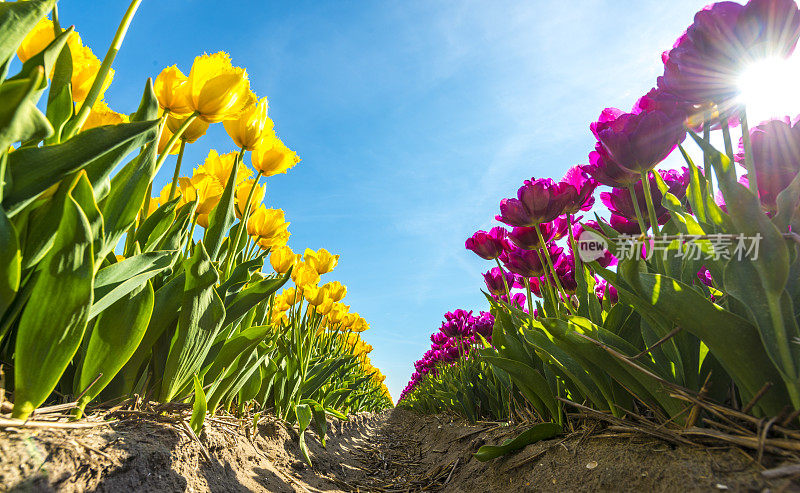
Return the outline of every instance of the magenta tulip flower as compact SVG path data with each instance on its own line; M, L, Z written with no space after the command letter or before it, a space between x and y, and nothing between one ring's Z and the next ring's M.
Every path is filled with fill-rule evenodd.
M513 245L508 245L508 248L501 254L500 259L504 264L508 270L521 276L528 277L540 277L545 274L546 260L544 255L549 255L554 264L562 253L564 249L552 243L547 249L537 250L527 250L519 248ZM541 255L545 265L539 261Z
M575 214L582 210L587 212L594 204L594 198L592 195L598 184L581 166L572 166L567 172L558 185L564 197L564 207L563 214Z
M755 61L769 57L787 57L793 52L800 34L800 14L794 0L750 0L745 6L732 2L720 2L707 7L695 15L694 22L676 42L673 48L662 57L665 65L664 74L658 81L659 87L690 103L701 104L713 102L725 109L738 94L737 79L743 68Z
M480 230L473 234L473 236L467 239L465 243L466 249L471 250L479 256L487 260L492 260L497 258L503 250L503 242L508 232L502 227L495 227L488 232Z
M611 157L608 152L600 142L596 142L595 150L589 154L589 164L582 166L582 169L594 179L601 184L612 187L623 188L635 183L640 179L640 175L618 165Z
M777 207L776 202L778 194L788 186L800 170L800 118L793 121L787 117L767 121L751 129L750 134L753 158L753 163L756 175L759 199L766 210L770 213L774 213ZM739 153L734 157L739 164L744 164L744 155L743 144L740 139Z
M506 282L509 288L514 284L515 277L512 273L502 270L498 267L494 267L483 275L488 291L494 295L502 295L506 293Z
M523 186L518 189L517 198L503 199L500 204L500 215L496 216L497 220L512 226L525 226L529 227L538 224L551 221L564 212L566 197L561 191L559 186L551 179L533 179L524 181Z
M676 109L668 111L659 110L641 111L634 113L624 113L614 108L606 108L598 121L589 126L610 159L619 166L637 174L651 170L668 156L685 138L684 122L686 114Z

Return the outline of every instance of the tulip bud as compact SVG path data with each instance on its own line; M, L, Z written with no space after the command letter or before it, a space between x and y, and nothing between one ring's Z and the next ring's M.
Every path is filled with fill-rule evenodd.
M153 87L160 106L162 108L170 111L171 114L182 115L188 115L193 111L189 101L188 86L186 83L188 79L175 65L164 69L156 78Z
M195 58L187 81L188 87L188 97L191 108L204 120L209 123L213 123L239 117L246 107L251 103L249 81L245 70L232 65L228 54L220 52L212 55L203 55Z
M258 102L247 107L238 118L224 121L223 124L226 131L237 147L252 151L266 139L274 139L273 122L267 115L268 107L267 97L258 100ZM251 99L255 99L254 95Z
M251 153L251 161L254 168L265 176L272 176L281 173L286 173L288 169L294 167L300 160L296 153L285 146L281 140L276 137L262 141Z

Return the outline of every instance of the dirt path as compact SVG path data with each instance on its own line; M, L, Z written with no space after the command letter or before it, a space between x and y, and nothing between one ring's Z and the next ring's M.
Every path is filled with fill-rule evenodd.
M310 468L301 461L295 433L274 420L260 425L256 436L241 432L223 420L207 423L199 444L180 425L133 418L112 425L84 430L0 430L0 488L9 491L156 491L273 492L312 491L512 491L760 491L797 491L798 485L785 478L769 484L760 475L761 468L741 449L722 447L713 449L679 446L641 436L598 432L578 434L535 444L505 458L482 464L470 455L483 443L498 443L519 431L494 424L469 425L439 416L420 416L404 410L393 410L377 415L360 415L347 422L332 421L326 449L312 436L308 441L315 467Z

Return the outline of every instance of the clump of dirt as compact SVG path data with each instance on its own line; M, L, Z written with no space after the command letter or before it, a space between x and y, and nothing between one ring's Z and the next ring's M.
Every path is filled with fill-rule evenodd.
M750 491L798 489L791 477L768 481L759 473L763 469L744 451L734 447L698 447L674 444L636 434L598 432L598 428L530 445L515 453L483 464L471 456L484 443L498 444L524 429L488 423L469 425L457 419L441 416L422 416L399 408L382 413L357 415L346 421L331 420L325 449L312 433L306 438L314 464L311 468L302 461L295 430L272 418L263 420L255 433L231 419L209 418L198 441L181 423L139 416L88 429L50 429L6 428L0 432L0 488L9 491L227 491L231 492L262 491L495 491L512 488L523 491L706 491L713 490ZM771 467L781 462L768 456L764 465Z

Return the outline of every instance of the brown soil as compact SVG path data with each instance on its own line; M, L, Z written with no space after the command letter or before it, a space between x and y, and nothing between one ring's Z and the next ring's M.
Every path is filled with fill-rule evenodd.
M375 415L359 415L346 422L331 421L326 450L313 435L307 438L314 465L311 469L302 462L294 431L274 419L263 423L255 436L219 422L208 422L198 444L181 426L139 418L120 421L109 426L75 430L35 429L0 429L0 489L10 491L61 491L160 492L183 491L245 492L250 491L453 491L709 491L799 491L800 487L790 477L766 482L749 452L726 446L707 448L673 444L643 436L604 432L600 428L534 444L506 457L481 464L470 455L483 443L500 443L521 429L490 424L470 425L442 416L422 416L398 409ZM764 465L771 468L781 464L777 458L765 457Z

